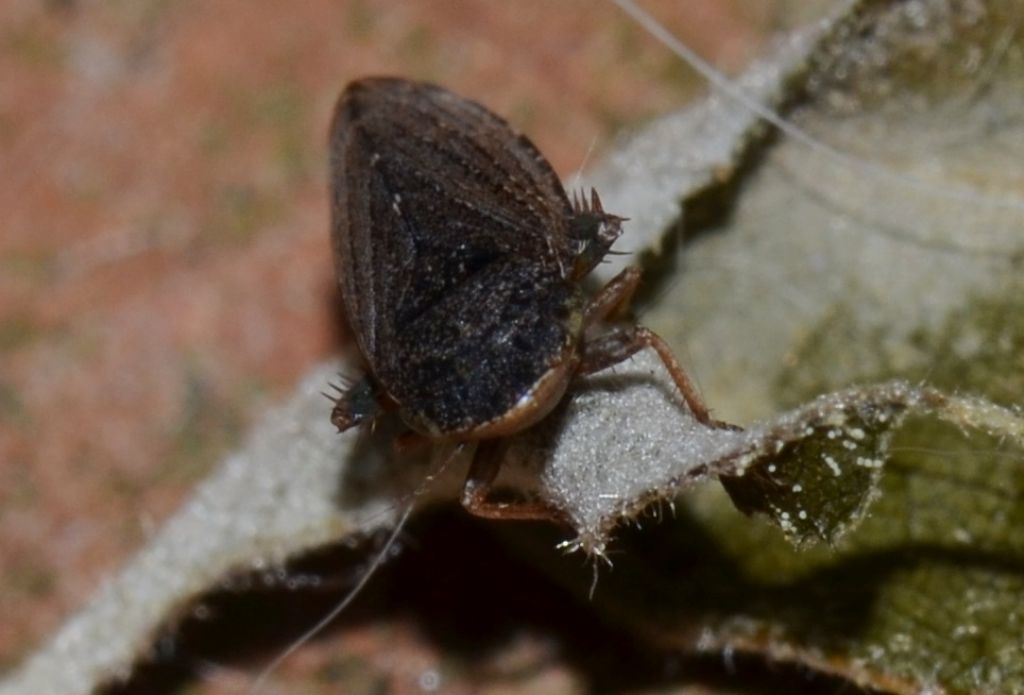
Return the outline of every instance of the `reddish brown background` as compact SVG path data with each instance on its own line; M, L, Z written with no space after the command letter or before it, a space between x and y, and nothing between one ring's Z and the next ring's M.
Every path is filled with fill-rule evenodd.
M346 81L370 73L394 73L437 81L485 103L531 136L564 176L608 147L616 133L683 104L700 86L684 67L610 4L593 0L271 2L267 0L152 0L101 2L7 0L0 7L0 646L0 670L10 667L89 597L174 509L266 406L282 397L307 367L338 350L344 341L335 318L324 197L324 134L334 99ZM653 0L643 3L694 48L728 70L744 64L774 24L770 0ZM372 633L344 636L348 653L375 653ZM294 661L287 669L315 669L320 654L343 649L328 643ZM410 636L391 643L409 650L412 679L426 647ZM537 677L557 690L565 677L556 668Z

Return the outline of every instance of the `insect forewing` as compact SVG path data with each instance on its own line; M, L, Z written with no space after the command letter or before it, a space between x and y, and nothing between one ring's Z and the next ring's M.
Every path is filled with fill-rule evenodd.
M567 280L576 250L567 234L573 210L553 169L527 139L516 134L505 122L482 107L438 87L394 79L370 79L353 83L340 98L331 131L332 238L348 319L375 377L394 400L440 430L463 429L507 410L541 376L570 339L566 321L578 299L578 289Z

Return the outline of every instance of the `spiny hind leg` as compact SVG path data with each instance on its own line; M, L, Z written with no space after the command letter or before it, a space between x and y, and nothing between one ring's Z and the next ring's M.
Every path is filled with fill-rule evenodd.
M473 459L463 489L461 503L466 510L477 516L491 519L514 520L542 520L563 523L567 521L563 513L551 506L542 502L509 501L498 501L491 498L495 482L508 449L507 441L501 439L480 441Z
M627 311L638 287L641 277L641 270L633 265L624 269L603 287L589 303L586 308L584 316L584 326L589 327L601 321L614 320L619 317Z
M583 354L577 373L583 375L592 374L624 361L642 349L649 347L654 349L666 368L691 412L698 421L710 427L725 429L740 429L735 426L712 418L706 405L697 388L663 339L652 331L642 326L616 327L606 334L586 342L583 348Z
M650 347L654 349L665 366L693 415L701 423L715 428L738 429L733 425L713 419L697 388L662 338L649 329L639 326L619 327L606 334L584 342L582 360L576 372L582 375L595 373L627 359L643 348ZM588 305L584 317L584 327L590 327L599 322L615 318L625 312L637 290L641 277L641 270L633 265L624 269L603 287Z

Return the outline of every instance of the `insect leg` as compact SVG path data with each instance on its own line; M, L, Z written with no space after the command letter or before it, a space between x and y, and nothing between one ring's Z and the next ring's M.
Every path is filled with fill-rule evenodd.
M504 439L480 441L463 488L461 503L466 510L477 516L491 519L514 520L543 520L566 523L565 516L558 510L541 502L502 502L489 499L491 492L507 450L507 444Z
M711 427L726 429L739 429L735 426L712 418L707 407L691 379L676 359L670 348L660 336L642 326L633 326L612 329L609 333L584 343L583 354L577 373L583 375L595 373L627 359L643 348L649 347L654 349L665 366L694 417L701 423Z
M586 308L584 319L584 325L588 327L598 322L616 318L627 310L638 287L641 276L641 270L634 266L628 266L606 284L590 302Z

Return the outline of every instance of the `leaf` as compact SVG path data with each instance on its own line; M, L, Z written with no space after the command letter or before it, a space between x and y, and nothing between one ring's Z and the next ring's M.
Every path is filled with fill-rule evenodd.
M1023 3L862 2L815 53L814 66L793 97L789 117L822 146L783 137L766 145L743 178L721 194L687 201L689 219L712 222L683 229L692 243L665 263L679 268L645 320L687 353L717 416L742 423L853 384L901 378L961 393L985 394L985 399L951 398L937 413L954 427L918 413L892 438L890 456L877 481L828 490L818 455L836 450L820 438L788 445L786 460L763 463L725 485L742 508L768 513L780 526L791 524L806 487L823 493L805 527L784 529L802 542L818 537L832 544L795 550L782 531L737 514L718 490L703 487L676 504L681 520L616 547L614 570L599 584L598 600L603 609L661 646L709 651L746 650L844 675L861 684L894 691L1019 692L1024 689L1020 632L1024 577L1021 529L1024 493L1019 406L1024 400L1021 259L1024 250L1021 133ZM1002 431L973 434L965 425Z
M840 674L861 685L893 691L1019 692L1024 674L1019 636L1024 586L1024 522L1022 455L1019 417L1014 444L1002 436L966 436L958 429L915 417L896 438L870 517L835 546L797 550L773 526L754 524L733 509L716 489L703 488L678 505L677 519L626 537L616 553L614 568L599 580L596 601L602 610L660 647L711 652L734 650L759 652L774 660L796 660L821 670Z

